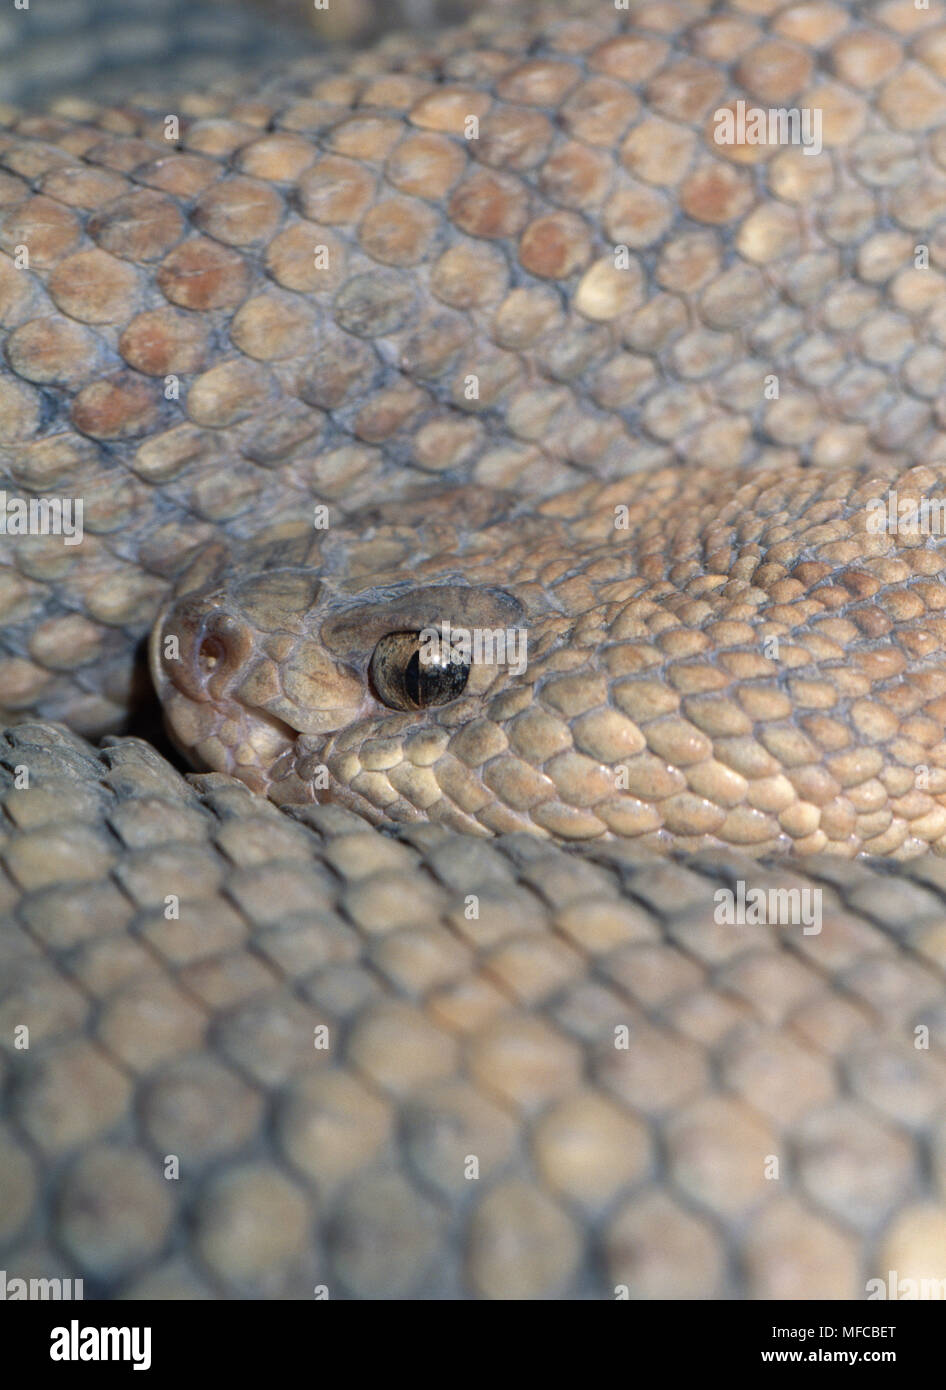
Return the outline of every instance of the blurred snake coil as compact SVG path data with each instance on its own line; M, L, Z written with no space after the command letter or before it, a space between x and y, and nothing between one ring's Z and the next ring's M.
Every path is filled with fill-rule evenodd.
M83 1278L86 1298L449 1299L867 1298L893 1273L933 1297L946 1287L946 9L905 0L647 0L455 5L445 18L407 0L397 14L416 25L381 36L366 5L337 6L328 38L225 6L79 0L51 11L39 0L0 22L0 265L0 1264L9 1278ZM515 659L418 664L420 635L440 626L511 641ZM176 60L166 44L174 30L204 50Z

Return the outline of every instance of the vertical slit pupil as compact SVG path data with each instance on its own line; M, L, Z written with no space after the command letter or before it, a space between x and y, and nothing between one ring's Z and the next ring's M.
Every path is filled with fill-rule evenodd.
M406 665L404 673L404 684L405 692L412 703L419 706L422 702L422 693L421 689L422 681L419 656L419 651L415 651Z

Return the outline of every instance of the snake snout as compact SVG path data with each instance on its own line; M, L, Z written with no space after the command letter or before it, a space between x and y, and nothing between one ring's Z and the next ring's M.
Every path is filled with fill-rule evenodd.
M155 628L153 662L157 675L170 681L182 694L195 701L204 702L219 699L225 692L235 674L243 668L254 647L253 634L247 624L213 599L186 597L173 602L165 611Z

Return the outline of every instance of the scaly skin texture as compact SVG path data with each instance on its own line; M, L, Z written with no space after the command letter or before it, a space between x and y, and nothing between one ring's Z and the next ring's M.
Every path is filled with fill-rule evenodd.
M331 57L314 56L249 89L174 100L181 139L165 140L167 103L109 109L65 101L47 116L9 115L1 140L0 319L7 332L0 396L0 460L15 494L81 496L87 535L81 548L34 536L10 547L4 587L0 706L17 716L55 715L92 736L124 725L135 687L133 657L187 551L206 540L310 520L313 502L329 504L331 520L446 477L536 497L593 476L618 478L677 459L688 467L911 464L941 457L944 309L942 217L946 191L940 14L901 3L879 5L872 25L835 6L708 12L709 5L637 5L633 15L582 4L527 24L505 9L419 46L416 36L394 36L338 73ZM796 147L714 144L712 111L737 96L765 103L798 99L824 110L822 155ZM628 247L628 269L615 269L614 245ZM930 268L915 268L917 244L929 247ZM31 269L16 269L11 255L25 245ZM463 138L468 116L479 118L479 139ZM780 398L767 400L763 387L776 374Z
M0 146L0 322L6 331L0 433L9 492L84 499L86 539L5 538L0 696L12 720L1 759L0 1256L9 1275L82 1275L89 1295L358 1297L861 1297L870 1278L946 1278L943 866L920 849L942 838L937 544L867 532L863 507L879 488L935 490L942 475L944 35L941 7L662 3L624 13L583 3L534 20L500 11L444 36L390 40L345 67L317 57L246 89L104 110L68 101L41 118L7 111ZM509 592L534 642L524 678L482 671L458 704L404 719L374 705L363 674L370 645L422 577L456 588L449 614L493 617ZM122 740L97 750L47 717L94 737L126 725L139 696L136 650L176 582L184 650L218 595L235 623L216 673L164 664L177 740L258 785L296 718L331 769L333 794L376 820L443 819L382 832L341 806L305 804L307 768L289 771L283 810L221 773L186 780L143 742ZM826 152L713 144L711 112L735 98L822 107ZM716 890L744 885L820 893L821 931L715 921ZM864 847L911 858L878 866L843 858ZM631 833L701 853L659 859ZM791 844L814 852L803 861L744 857ZM182 114L179 148L163 140L168 109ZM231 725L195 684L217 681ZM638 778L615 798L613 768L623 762ZM329 532L312 532L312 505L329 505ZM480 744L485 722L512 748ZM541 834L593 842L562 849Z
M4 1118L0 1133L0 1255L9 1276L84 1277L87 1296L311 1298L317 1285L334 1297L725 1297L858 1298L872 1278L942 1278L946 1212L944 861L932 855L909 861L894 877L863 862L813 856L800 871L721 850L677 863L622 840L570 851L524 834L484 841L427 824L386 836L337 806L308 806L294 820L234 780L214 775L188 783L142 742L123 740L99 753L63 730L28 724L9 731L0 762L4 813L0 881ZM822 928L715 925L714 894L743 880L749 888L822 890ZM14 786L14 769L27 767L30 789ZM10 1041L27 1024L28 1051Z
M455 493L427 503L428 526L379 519L357 531L199 557L154 631L155 675L173 735L195 763L232 774L279 803L337 800L375 821L430 820L471 833L527 831L574 840L627 835L660 848L699 849L731 844L755 851L912 856L946 848L946 673L943 668L946 555L936 537L906 526L908 511L942 490L946 467L906 470L783 469L754 472L664 470L638 480L629 506L627 483L586 485L533 508L509 507L508 499ZM406 712L387 709L368 676L371 653L386 633L447 629L523 635L527 644L472 663L464 693L445 705ZM889 494L905 509L903 529L887 529Z

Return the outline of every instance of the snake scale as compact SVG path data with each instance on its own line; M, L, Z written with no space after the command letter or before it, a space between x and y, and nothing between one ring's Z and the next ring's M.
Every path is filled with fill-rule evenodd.
M946 477L946 17L939 2L576 0L572 4L471 6L462 23L294 57L167 99L146 90L100 103L86 90L0 108L0 475L7 528L0 543L0 1264L10 1277L82 1277L88 1298L862 1298L876 1279L946 1279L946 716L944 552L935 532L871 522L936 497ZM718 114L738 104L820 113L821 145L718 140ZM440 623L525 637L525 662L418 661L418 633ZM16 501L82 501L83 538L18 531ZM729 921L718 905L775 895L813 915ZM158 735L143 650L152 627L152 667L174 745L203 771L191 775Z

